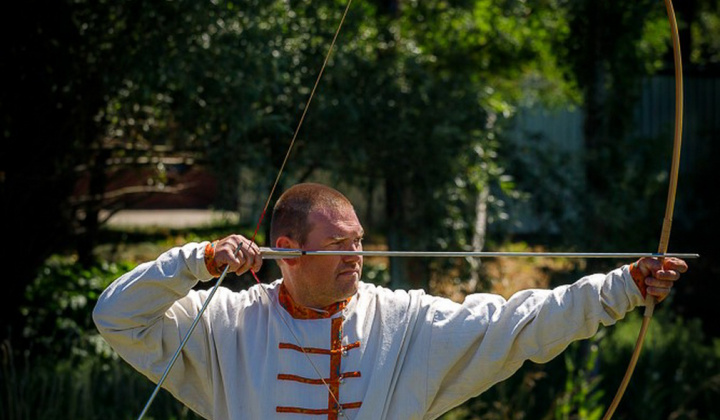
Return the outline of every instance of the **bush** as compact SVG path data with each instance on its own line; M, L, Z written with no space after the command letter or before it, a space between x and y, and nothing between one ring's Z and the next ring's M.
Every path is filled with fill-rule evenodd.
M705 420L720 419L720 415L712 403L720 397L720 339L705 340L700 319L687 320L673 317L672 305L664 303L652 321L641 356L638 362L634 376L624 398L615 415L615 419L701 419ZM615 327L609 329L607 337L600 342L601 350L600 368L604 377L602 387L608 391L607 402L608 405L623 375L633 349L642 320L637 310Z
M36 279L27 288L25 294L25 302L20 311L26 319L22 335L28 345L24 348L28 356L41 357L50 355L54 358L63 360L91 356L101 356L107 358L112 352L99 337L93 323L91 314L99 295L112 281L133 267L133 263L104 263L88 268L83 268L71 258L52 257L45 265Z
M26 290L26 303L21 307L26 320L23 332L24 342L15 350L10 342L2 343L0 367L0 419L17 420L56 419L101 419L106 420L135 418L154 389L154 384L134 370L117 356L98 333L92 321L92 310L101 292L116 278L135 266L133 262L105 263L86 269L82 268L71 258L54 257L47 262L36 279ZM199 419L165 391L159 394L146 419Z
M3 348L2 379L0 383L0 419L17 420L58 420L62 419L111 420L124 420L137 417L154 389L154 384L116 357L107 359L103 356L89 354L83 358L38 360L32 356L19 361L12 358L12 352L6 344ZM177 402L169 393L163 391L158 395L145 419L189 420L201 418Z

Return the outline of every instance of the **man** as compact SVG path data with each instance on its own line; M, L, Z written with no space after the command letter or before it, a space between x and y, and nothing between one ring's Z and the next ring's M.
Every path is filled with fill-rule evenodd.
M574 283L551 290L523 290L507 300L495 295L473 294L461 304L415 291L394 291L361 282L362 256L305 256L278 261L283 278L268 285L256 285L237 294L220 287L164 384L167 389L189 407L204 417L215 419L339 419L433 419L515 373L526 360L544 363L559 354L570 342L592 336L600 324L611 325L642 302L644 292L662 300L687 266L681 259L667 259L663 264L649 257L606 274L587 276ZM93 314L100 332L123 358L154 381L158 380L206 298L208 292L191 290L197 283L218 275L225 266L237 274L261 268L262 260L259 248L238 234L212 243L189 244L169 251L119 278L103 293ZM274 207L271 228L271 242L275 247L314 250L362 250L363 229L349 200L334 189L319 184L301 184L288 189Z

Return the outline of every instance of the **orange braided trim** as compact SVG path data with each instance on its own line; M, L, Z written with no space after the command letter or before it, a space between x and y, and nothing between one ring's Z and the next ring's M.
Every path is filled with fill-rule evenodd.
M644 299L647 293L646 291L645 276L642 272L637 262L631 264L629 270L631 276L634 282L638 288Z
M332 379L331 378L319 379L308 378L297 375L287 374L278 374L277 377L278 380L291 381L303 383L313 385L324 385L331 382L336 383L340 383L340 381L346 378L356 378L361 377L361 372L357 371L351 371L349 372L343 372L339 377Z
M310 354L332 355L335 354L342 353L348 350L360 347L360 342L358 341L341 347L337 349L326 349L310 347L301 347L295 344L283 342L279 343L279 349L287 349Z
M327 415L332 416L333 414L337 415L337 409L312 409L296 407L289 407L279 406L275 408L277 413L289 413L311 415ZM344 410L347 409L358 409L362 406L362 402L353 402L349 403L344 403L339 406Z
M204 251L204 261L208 272L214 277L218 277L223 273L217 265L214 258L215 254L215 247L218 242L217 240L207 244Z

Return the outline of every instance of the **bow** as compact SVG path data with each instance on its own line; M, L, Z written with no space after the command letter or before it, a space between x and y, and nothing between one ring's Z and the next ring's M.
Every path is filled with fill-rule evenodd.
M661 235L658 249L658 253L666 253L669 244L678 179L682 138L683 110L683 93L682 64L680 48L680 42L675 13L671 0L664 0L670 25L673 44L673 53L675 72L675 93L676 97L675 108L675 125L671 168L665 214L662 226ZM646 305L642 323L631 358L622 381L611 404L602 420L609 420L619 404L630 381L643 346L644 340L654 311L655 299L648 295L645 302Z

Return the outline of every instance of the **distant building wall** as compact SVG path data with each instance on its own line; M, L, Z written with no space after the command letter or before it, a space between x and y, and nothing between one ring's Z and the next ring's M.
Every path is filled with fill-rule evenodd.
M681 173L691 171L696 164L709 158L712 144L717 141L720 134L720 78L709 78L684 77L684 93L683 143L680 169ZM509 140L519 145L531 142L545 142L551 148L573 154L577 153L577 159L565 162L569 170L574 170L578 173L584 172L573 166L580 164L584 147L582 110L578 108L551 110L537 106L530 108L520 108L515 116L514 125L508 136ZM659 150L657 155L668 155L672 149L675 125L675 79L670 76L656 76L645 79L642 83L641 93L633 114L634 122L634 130L627 135L640 141L647 139L666 139L667 150ZM512 216L521 222L515 232L532 233L540 228L538 218L526 207L516 208Z
M708 142L717 141L717 137L720 133L720 78L700 78L684 77L683 156L687 164L692 164L706 151ZM538 106L531 108L520 108L515 118L515 126L510 136L515 141L525 141L528 136L539 136L563 150L570 151L579 151L583 149L583 119L582 110L577 108L550 110ZM641 95L634 112L634 130L629 136L641 139L646 138L668 138L668 147L671 147L674 130L675 100L675 79L669 76L655 76L645 79L642 83Z

